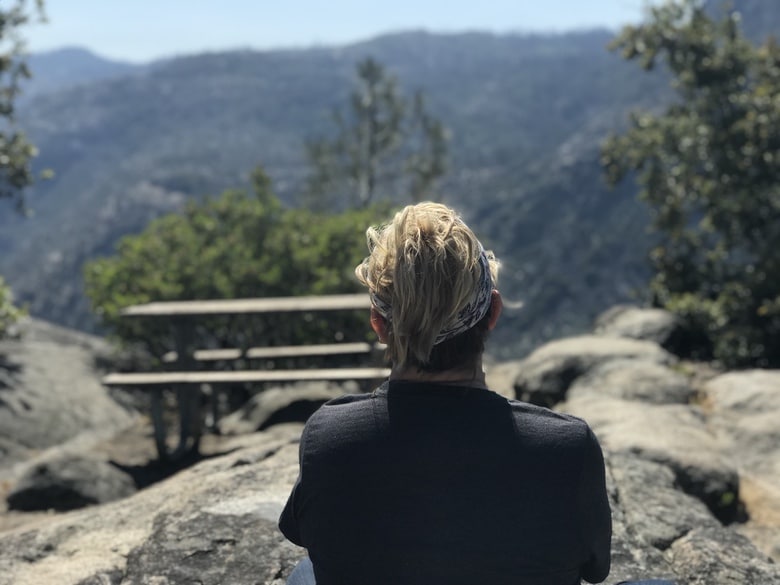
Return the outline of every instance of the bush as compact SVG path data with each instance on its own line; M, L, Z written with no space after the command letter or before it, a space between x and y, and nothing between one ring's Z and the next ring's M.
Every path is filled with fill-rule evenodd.
M359 292L360 288L353 274L354 267L366 254L364 233L367 226L386 214L387 208L373 207L336 214L284 208L271 190L267 177L260 170L255 174L253 194L240 190L227 191L218 197L189 203L181 214L171 214L153 221L142 234L126 237L120 241L116 256L96 260L85 265L86 291L97 314L103 323L125 343L140 343L156 357L174 348L168 327L159 321L122 319L120 310L129 305L158 301L268 297ZM351 313L343 317L329 316L327 320L311 315L257 315L247 319L211 318L198 321L200 327L196 332L199 347L242 347L261 338L266 345L326 343L341 339L367 339L367 315Z
M26 312L13 304L13 296L11 290L5 283L2 277L0 277L0 340L8 335L12 327Z

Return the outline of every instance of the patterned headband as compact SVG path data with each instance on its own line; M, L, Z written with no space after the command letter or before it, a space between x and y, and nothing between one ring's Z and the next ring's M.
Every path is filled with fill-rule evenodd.
M479 284L471 300L459 311L458 315L441 330L434 341L434 346L454 337L472 328L485 317L491 305L493 283L487 253L480 247L479 263L481 270L481 276ZM372 304L379 313L388 323L392 322L392 308L390 304L385 302L373 293L370 293Z

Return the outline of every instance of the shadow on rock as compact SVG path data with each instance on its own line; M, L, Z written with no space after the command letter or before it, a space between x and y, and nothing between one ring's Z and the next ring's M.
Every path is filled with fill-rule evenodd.
M114 467L130 477L139 490L166 479L200 462L230 454L237 449L229 449L207 454L197 453L190 453L174 461L151 460L144 464L136 465L128 465L113 461L108 462Z

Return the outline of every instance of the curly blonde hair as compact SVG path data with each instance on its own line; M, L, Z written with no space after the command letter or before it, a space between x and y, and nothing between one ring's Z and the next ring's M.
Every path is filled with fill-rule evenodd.
M355 269L356 276L368 289L388 324L388 356L396 366L404 367L410 365L429 371L440 371L464 365L463 359L472 361L482 353L487 332L487 314L475 326L439 344L437 338L474 299L476 292L485 281L484 267L488 267L491 291L497 284L499 264L491 252L485 252L476 236L453 209L441 204L426 202L406 207L397 213L389 224L369 228L366 232L369 254Z

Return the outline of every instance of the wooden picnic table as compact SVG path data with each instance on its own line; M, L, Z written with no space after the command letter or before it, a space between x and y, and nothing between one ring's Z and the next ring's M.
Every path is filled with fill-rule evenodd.
M265 298L155 302L127 307L121 310L121 315L127 317L165 317L209 315L232 315L315 311L328 311L358 309L369 309L371 305L369 294L353 294Z
M213 384L265 382L287 382L309 380L378 380L388 376L388 368L330 368L281 370L199 371L196 365L210 361L265 358L270 359L288 356L330 355L369 352L375 347L367 343L339 343L304 346L254 347L246 349L195 349L194 327L198 318L213 316L244 316L266 314L367 310L371 307L369 295L358 294L217 300L154 302L124 308L120 314L126 318L164 319L171 327L175 348L167 357L169 372L155 372L115 373L104 376L103 383L109 386L144 388L150 391L152 416L158 453L161 459L177 459L197 451L202 433L202 424L199 408L199 389L202 384ZM175 389L180 427L179 444L174 453L169 453L166 439L167 435L163 418L162 391L165 387ZM215 422L217 416L216 397L212 397Z

